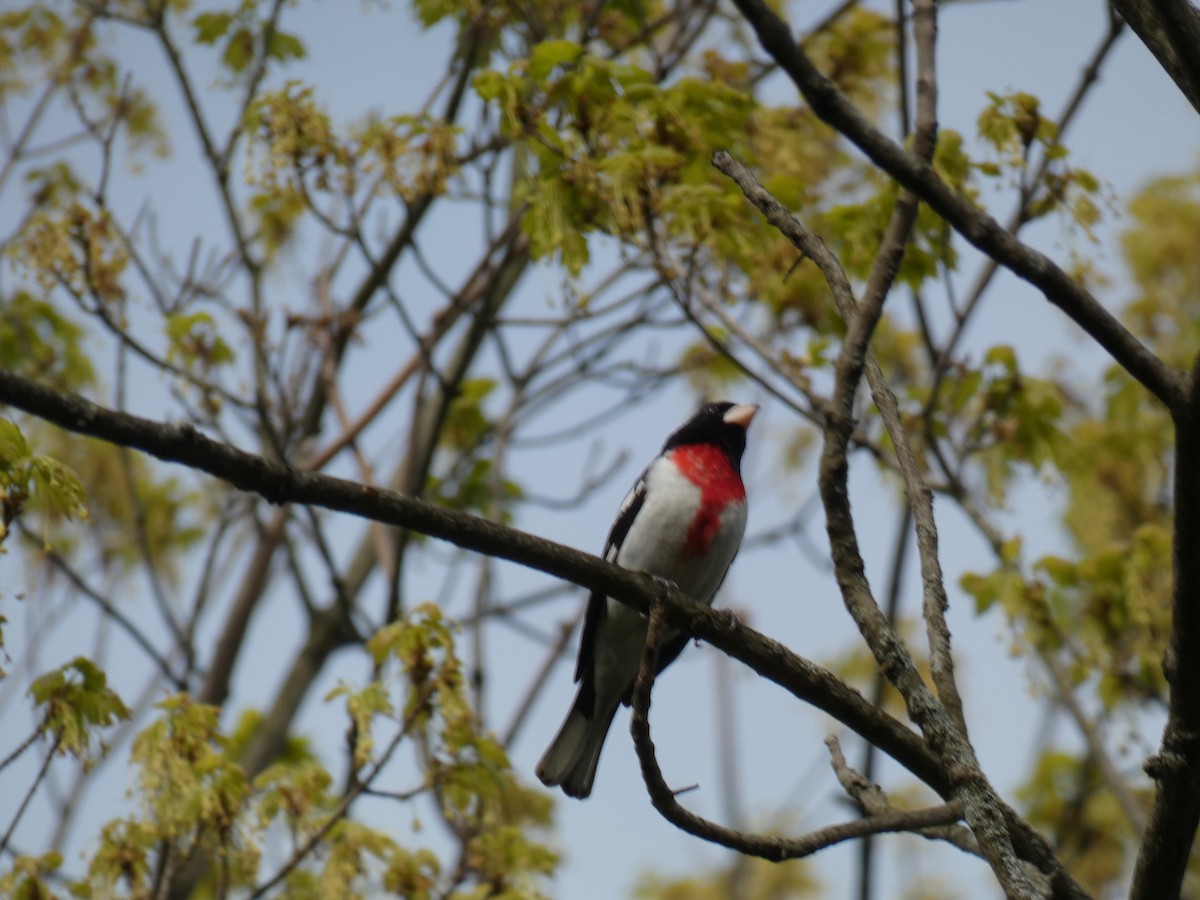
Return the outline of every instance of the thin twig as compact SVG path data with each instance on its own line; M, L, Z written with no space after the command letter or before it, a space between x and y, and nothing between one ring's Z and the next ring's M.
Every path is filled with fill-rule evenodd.
M1067 710L1085 741L1090 755L1134 830L1140 834L1146 829L1147 817L1145 810L1133 795L1128 782L1117 769L1100 736L1097 724L1089 719L1080 704L1061 661L1053 653L1046 652L1038 654L1054 685L1055 695Z
M0 770L4 769L27 750L38 738L43 732L45 722L33 730L33 732L2 760L0 760Z
M0 853L7 847L10 840L29 803L44 779L62 741L62 736L60 732L56 737L40 768L29 786L4 835L0 840Z
M830 763L843 789L867 815L877 816L895 811L892 804L882 789L868 778L851 768L845 759L836 735L830 734L824 739L830 755ZM950 825L913 829L914 833L930 839L944 841L973 856L981 856L978 844L970 830L959 825ZM947 806L955 806L959 811L961 820L961 802L953 801Z

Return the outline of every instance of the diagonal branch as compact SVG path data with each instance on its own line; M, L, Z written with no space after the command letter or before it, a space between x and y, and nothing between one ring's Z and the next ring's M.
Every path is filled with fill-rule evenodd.
M1195 109L1200 113L1200 11L1188 0L1112 0L1112 5L1137 34Z
M77 395L50 389L0 368L0 401L71 431L142 450L165 461L179 463L214 476L275 503L309 504L356 515L436 537L464 548L521 564L603 593L644 612L662 585L647 576L626 570L590 554L462 512L437 506L388 489L367 487L335 477L313 473L260 457L208 438L189 425L164 424L101 407ZM806 701L822 709L886 751L940 793L947 788L942 770L914 732L880 710L829 672L791 653L778 643L671 590L667 607L672 625L700 637Z
M1049 301L1060 308L1145 387L1169 407L1182 401L1185 380L1131 334L1094 296L1045 255L1022 243L992 217L955 192L920 157L908 152L877 130L831 81L821 73L794 40L787 24L762 0L734 0L738 8L755 31L762 46L787 72L817 116L841 133L902 186L916 194L973 245L1040 290Z

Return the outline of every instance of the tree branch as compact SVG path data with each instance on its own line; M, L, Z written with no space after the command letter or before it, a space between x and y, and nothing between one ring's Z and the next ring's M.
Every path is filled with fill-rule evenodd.
M656 759L648 721L651 688L654 682L658 648L667 616L665 608L660 602L651 602L646 641L631 700L632 712L631 731L646 785L653 805L668 821L690 834L743 853L776 862L804 857L845 840L886 832L905 831L952 824L962 818L962 804L956 801L925 809L912 811L888 811L817 830L798 838L787 838L749 833L725 827L697 815L681 806L665 780Z
M387 489L367 487L335 477L308 472L254 455L206 437L190 426L165 424L107 409L78 396L47 388L5 370L0 370L0 401L66 429L144 451L160 459L182 464L224 480L242 490L258 494L273 503L309 504L356 515L442 539L466 549L515 562L608 595L644 612L663 587L651 577L621 568L598 557L469 514L437 506ZM807 702L812 703L878 745L936 791L946 780L935 760L914 732L873 706L829 672L797 656L778 643L721 614L693 602L673 588L666 599L671 624L708 641Z
M1200 689L1200 656L1195 649L1200 642L1200 538L1200 473L1195 462L1200 456L1200 355L1196 358L1191 375L1192 383L1187 405L1173 411L1176 438L1174 499L1172 624L1163 669L1170 691L1168 717L1159 752L1145 763L1145 770L1155 782L1155 797L1138 856L1130 896L1134 900L1179 896L1191 849L1200 823Z
M867 777L851 768L845 759L837 737L831 734L826 737L825 742L830 754L830 763L839 782L845 791L863 811L866 816L877 816L894 812L891 802L881 788ZM973 856L981 856L978 843L968 828L952 824L947 826L913 829L915 833L932 840L942 840Z
M879 663L905 699L910 714L950 772L955 772L956 796L963 799L969 823L1006 893L1011 897L1034 898L1039 893L1017 861L1002 804L980 768L961 724L961 711L950 668L950 710L933 698L915 668L910 654L883 616L866 581L849 503L847 449L854 422L852 408L854 393L865 369L871 371L877 399L894 400L867 347L877 321L917 207L914 201L906 208L901 197L873 269L864 304L857 306L840 263L826 247L760 186L750 185L746 195L757 194L788 236L795 233L797 244L820 266L850 328L837 361L835 392L828 411L820 470L820 486L838 583L847 607ZM940 583L929 494L910 453L905 471L918 528L927 598L935 596ZM948 632L937 633L936 622L944 608L944 590L941 586L942 605L929 621L935 650L944 650L943 664L948 666ZM714 154L714 164L723 171L747 173L725 153ZM906 439L902 423L896 421L896 437ZM930 128L927 87L925 128ZM938 605L926 600L926 614Z
M866 575L852 515L848 487L848 443L854 424L853 397L867 362L869 337L882 311L883 294L872 292L853 318L836 364L835 388L824 431L824 444L819 467L819 481L837 582L845 604L879 664L902 695L909 714L945 766L956 786L955 796L963 800L966 818L1007 897L1033 900L1039 894L1018 863L998 797L980 767L971 746L950 713L928 690L902 640L889 625L873 596Z
M1189 0L1112 0L1112 5L1136 33L1195 109L1200 112L1200 14Z
M905 150L876 129L830 80L824 76L793 39L788 25L762 0L734 0L739 10L754 29L762 46L792 79L816 115L855 144L864 154L905 188L915 193L972 244L1039 289L1049 301L1064 311L1136 379L1168 406L1174 406L1184 393L1183 375L1166 365L1121 324L1100 302L1045 255L1020 242L992 217L953 191L933 170L929 164Z

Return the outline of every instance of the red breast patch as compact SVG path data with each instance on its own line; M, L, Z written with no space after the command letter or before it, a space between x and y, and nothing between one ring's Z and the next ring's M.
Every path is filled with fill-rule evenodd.
M683 475L701 490L700 507L688 531L681 553L685 557L701 556L706 553L720 526L720 515L730 502L739 502L745 499L745 490L741 478L723 451L711 445L698 444L680 447L671 452L671 458Z

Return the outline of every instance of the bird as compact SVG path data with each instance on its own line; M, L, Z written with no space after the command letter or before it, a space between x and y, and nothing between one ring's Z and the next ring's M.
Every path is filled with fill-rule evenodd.
M747 520L746 496L740 470L749 425L760 407L754 404L708 403L667 438L660 453L643 472L621 504L603 551L607 561L672 582L698 603L711 605L740 547ZM566 795L581 799L590 796L604 742L619 705L628 705L643 651L648 621L642 614L596 591L588 599L574 678L580 684L575 700L555 738L537 764L536 774L547 787L560 786ZM685 648L688 636L669 632L659 648L658 672L671 663Z

